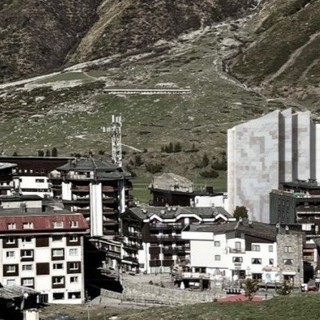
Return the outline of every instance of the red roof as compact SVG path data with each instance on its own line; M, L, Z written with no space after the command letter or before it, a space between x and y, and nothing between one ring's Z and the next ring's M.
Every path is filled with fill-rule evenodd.
M39 232L62 232L60 231L69 232L81 232L86 231L89 227L85 219L81 214L75 213L71 213L67 214L43 214L31 215L21 214L6 216L0 216L0 233L17 233L26 232L30 233ZM9 229L8 225L12 223L15 224L15 229ZM23 226L28 223L32 224L32 228L27 228ZM55 227L54 225L55 223L59 223ZM61 227L58 226L62 221Z

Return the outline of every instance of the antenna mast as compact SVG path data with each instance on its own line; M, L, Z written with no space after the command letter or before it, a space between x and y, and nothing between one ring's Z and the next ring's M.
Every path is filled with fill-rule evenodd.
M121 134L122 120L121 115L118 116L112 115L112 120L111 127L107 128L103 127L103 132L111 132L112 136L111 142L112 146L112 159L114 163L115 164L119 167L122 167L122 153Z

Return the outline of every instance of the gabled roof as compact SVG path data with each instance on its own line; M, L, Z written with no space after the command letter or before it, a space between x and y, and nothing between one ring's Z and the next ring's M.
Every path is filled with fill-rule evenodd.
M177 206L169 207L163 206L165 207L151 206L145 206L143 207L137 207L129 208L128 211L132 213L141 220L149 219L151 217L155 215L163 219L172 219L177 218L181 215L185 215L189 216L196 215L203 219L208 219L217 217L218 215L222 215L228 219L233 217L222 207L183 207Z
M110 162L99 159L91 158L78 158L68 162L68 163L55 169L58 171L69 172L69 171L86 172L95 172L95 178L99 180L129 179L132 175L122 167L119 167Z

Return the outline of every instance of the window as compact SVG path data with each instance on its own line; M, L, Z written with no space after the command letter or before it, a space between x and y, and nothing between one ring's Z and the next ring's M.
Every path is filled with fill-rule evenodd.
M33 256L33 250L21 250L21 257L24 258L32 258Z
M6 268L6 273L15 273L16 271L16 266L14 265L7 265Z
M43 179L35 179L35 182L38 183L43 183L46 181Z
M7 251L6 254L6 258L14 258L15 256L15 252L13 251Z
M214 241L214 246L216 247L220 247L220 241Z
M69 249L69 254L70 256L74 256L78 255L78 249L76 248L72 249Z
M262 264L262 259L260 258L252 258L252 264Z
M273 265L274 263L274 259L270 258L269 261L269 265Z
M33 223L31 222L27 222L23 223L23 229L33 229Z
M293 260L291 259L284 259L284 264L287 265L292 265L293 264Z
M52 281L53 285L59 285L64 284L64 277L62 276L56 277L58 276L54 277L53 276Z
M78 226L78 221L71 221L70 225L72 229L73 228L77 228Z
M69 239L70 242L78 242L78 236L70 236Z
M236 251L237 250L241 250L241 242L240 241L236 241L235 244Z
M81 298L81 292L69 292L68 295L68 299L77 299Z
M22 237L21 240L23 243L31 243L32 242L32 238L30 237Z
M16 228L16 223L9 223L7 224L8 230L15 230Z
M16 285L16 280L14 279L9 279L6 281L7 285L7 286Z
M33 269L33 265L31 264L25 264L23 265L22 266L22 271L32 271Z
M79 277L77 276L73 276L71 277L70 278L70 283L78 283L79 279Z
M268 248L269 252L273 252L273 245L269 245Z
M233 257L232 261L238 263L242 263L243 262L243 258L241 257Z
M252 245L252 251L260 251L260 245Z
M305 231L311 231L312 229L312 225L310 224L302 224L302 230Z
M221 256L219 255L215 255L215 261L221 261Z
M72 270L78 270L79 268L79 263L77 262L69 262L69 269Z
M284 246L284 252L287 253L292 253L292 247L290 246Z
M63 221L56 221L54 222L53 223L53 228L63 228Z
M8 244L15 244L16 240L14 237L9 237L5 239L5 243Z
M260 273L252 273L252 279L257 280L262 280L262 274Z
M55 257L63 257L64 255L64 249L53 249L52 252L52 256Z
M21 281L21 285L24 286L34 286L34 279L32 278L22 278Z
M61 242L63 239L63 237L61 236L53 236L52 239L54 242Z
M63 269L63 263L54 263L53 266L54 271L55 270L59 270Z
M53 300L63 300L64 298L64 293L53 293Z

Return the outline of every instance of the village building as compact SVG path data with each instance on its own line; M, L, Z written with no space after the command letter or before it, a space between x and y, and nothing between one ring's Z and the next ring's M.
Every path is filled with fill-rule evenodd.
M0 282L5 286L21 286L33 289L40 293L39 302L48 303L81 303L85 301L84 278L84 252L83 248L84 236L88 231L88 224L81 214L68 212L57 207L52 207L45 203L39 196L8 196L0 198L1 207L0 212Z
M16 170L17 165L13 163L1 162L0 163L0 195L7 195L11 194L14 188L13 181L13 170Z
M187 264L189 260L190 244L189 240L181 238L182 230L188 225L201 225L223 223L236 220L221 207L204 207L200 208L192 207L168 206L159 207L151 206L136 207L128 208L125 213L121 214L122 226L123 258L123 262L127 262L124 268L128 271L152 273L170 273L175 266Z
M15 182L10 183L10 188L8 187L8 190L12 190L22 195L38 195L43 198L51 197L59 195L52 186L48 178L49 173L57 167L66 163L73 158L67 157L50 157L14 156L10 157L6 156L0 156L0 173L2 165L3 167L8 162L14 165L12 168L12 172L7 171L12 178L10 180ZM57 190L62 190L58 186ZM4 194L12 193L11 191ZM7 186L5 182L3 186Z
M256 279L264 286L273 286L287 280L295 287L299 288L303 282L303 233L295 232L272 225L246 220L222 224L204 225L191 225L182 231L181 238L190 242L190 272L176 272L176 281L186 287L209 288L215 286L220 286L224 287L237 284L242 280L249 278Z
M110 162L92 158L78 158L68 162L64 165L57 168L50 173L50 180L54 186L60 186L61 190L61 197L64 207L71 212L81 213L88 222L90 229L90 242L100 251L104 252L109 268L117 272L121 259L120 222L119 216L130 204L132 199L129 193L132 188L131 180L131 175L121 167ZM92 261L98 256L92 250L92 252ZM101 260L96 262L101 264Z
M166 204L172 206L186 206L205 207L214 206L227 208L227 195L222 192L217 192L213 190L213 187L205 187L201 189L196 189L191 181L184 177L171 173L162 173L153 175L151 184L149 185L149 189L152 195L152 200L150 201L150 205L157 206L165 206Z

